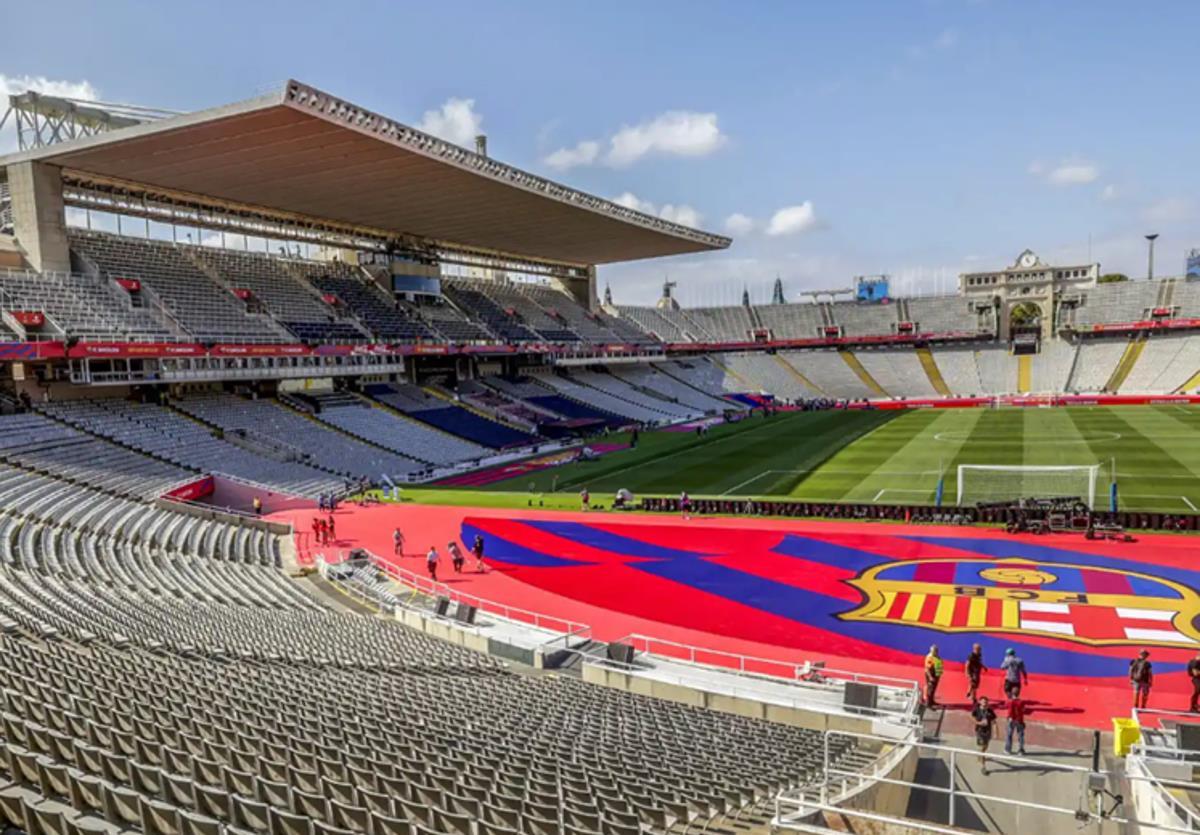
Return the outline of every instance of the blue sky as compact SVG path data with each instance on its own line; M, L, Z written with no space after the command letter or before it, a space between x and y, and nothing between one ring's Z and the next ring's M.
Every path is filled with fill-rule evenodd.
M1160 232L1156 273L1181 273L1185 249L1200 246L1200 75L1194 53L1200 3L929 1L895 2L416 3L148 2L67 3L8 0L1 17L6 45L0 56L0 84L14 89L34 77L111 100L188 110L245 98L292 76L411 124L432 126L452 137L479 127L488 134L491 155L595 193L735 236L729 251L601 268L618 301L649 302L666 274L680 282L680 298L695 303L735 302L744 285L764 301L777 274L792 297L802 288L843 288L855 274L887 272L913 291L950 290L957 271L1001 266L1028 245L1052 261L1083 261L1090 251L1105 269L1145 275L1145 231Z

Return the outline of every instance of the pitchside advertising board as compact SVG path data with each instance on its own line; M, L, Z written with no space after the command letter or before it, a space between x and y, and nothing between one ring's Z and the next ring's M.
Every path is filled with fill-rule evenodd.
M1200 279L1200 249L1193 249L1187 255L1185 272L1187 279Z

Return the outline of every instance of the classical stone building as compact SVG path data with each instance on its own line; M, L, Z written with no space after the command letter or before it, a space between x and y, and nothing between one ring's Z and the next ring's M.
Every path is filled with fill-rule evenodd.
M1038 309L1043 339L1050 338L1053 334L1056 308L1059 298L1064 294L1095 286L1100 273L1099 263L1079 265L1048 265L1030 250L1026 248L1011 265L996 271L964 273L959 276L961 295L981 305L990 304L996 311L1000 339L1010 338L1014 310L1031 305Z

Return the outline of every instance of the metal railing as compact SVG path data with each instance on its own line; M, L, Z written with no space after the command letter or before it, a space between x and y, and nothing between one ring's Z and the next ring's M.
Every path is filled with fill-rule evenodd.
M567 619L501 603L460 591L446 584L399 567L368 551L370 562L398 583L428 597L444 597L454 602L472 606L491 615L546 631L582 638L592 633L589 625ZM340 556L344 558L345 553L340 551Z
M711 669L767 684L774 683L805 686L810 688L837 689L849 682L872 685L890 693L898 704L896 708L853 708L861 713L895 721L899 718L905 725L917 722L917 706L920 701L920 684L910 679L862 673L827 667L824 663L811 661L791 662L711 649L634 633L612 642L632 645L637 653Z

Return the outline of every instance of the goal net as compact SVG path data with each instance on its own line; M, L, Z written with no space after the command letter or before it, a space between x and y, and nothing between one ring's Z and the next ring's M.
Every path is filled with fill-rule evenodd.
M1011 501L1023 498L1079 498L1091 508L1095 508L1097 486L1105 487L1101 477L1101 464L1085 465L1024 466L988 465L960 465L957 469L957 505L964 506L986 503Z

